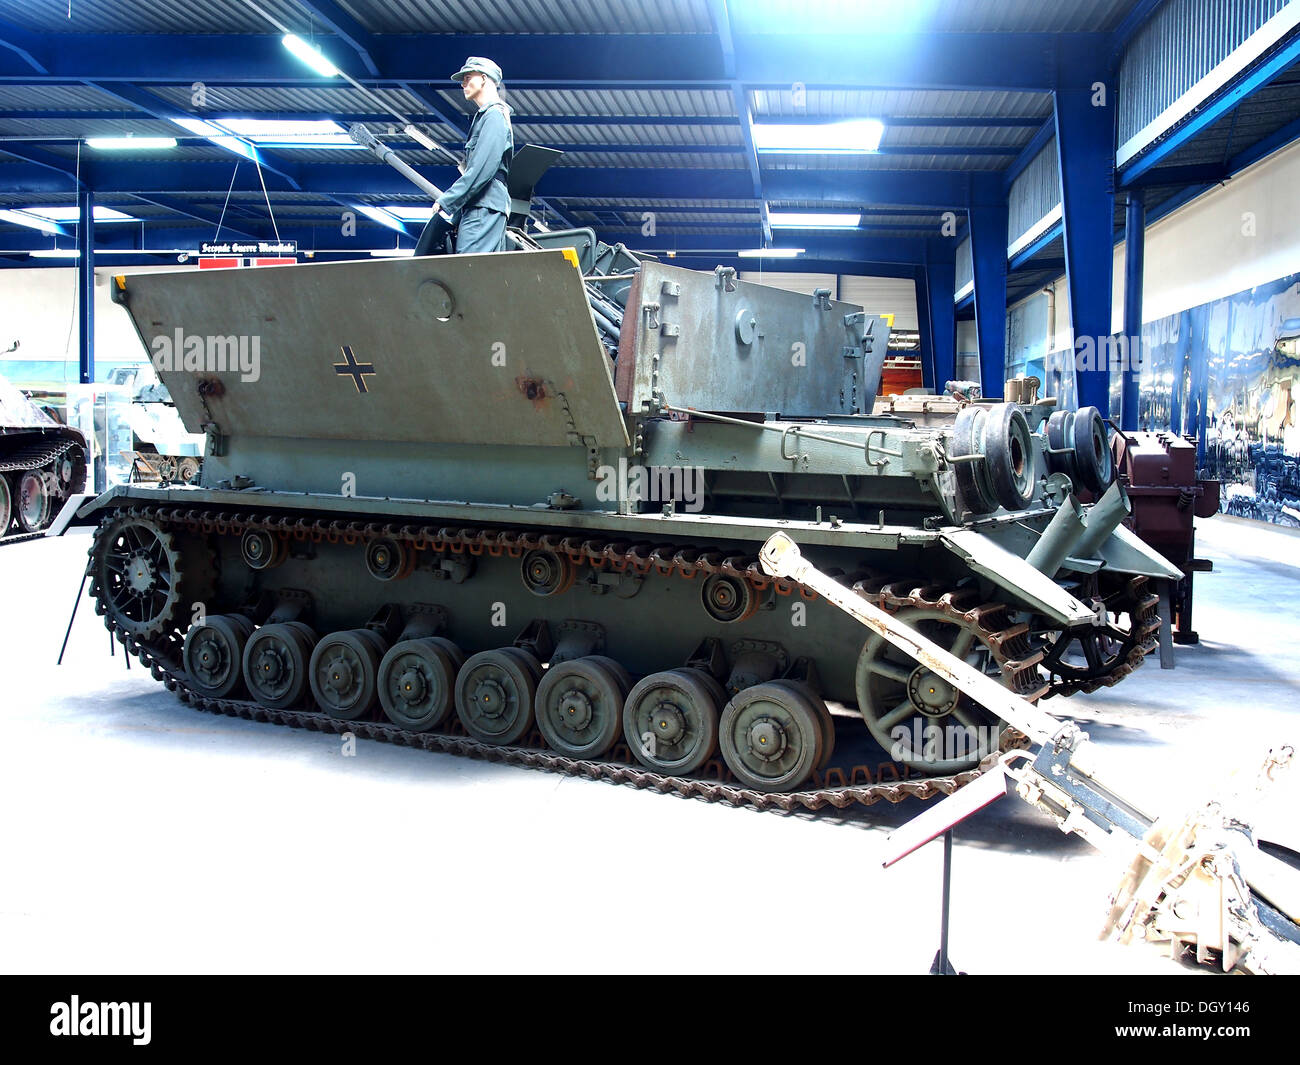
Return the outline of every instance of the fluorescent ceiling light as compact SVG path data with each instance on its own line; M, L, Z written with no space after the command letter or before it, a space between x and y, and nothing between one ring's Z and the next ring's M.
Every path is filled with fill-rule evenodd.
M404 257L413 256L414 252L413 248L408 249L398 248L393 248L389 249L373 249L368 254L373 257Z
M218 146L252 160L257 160L257 153L250 143L240 138L226 133L215 125L204 120L175 117L172 121L192 133L206 138Z
M432 205L426 206L411 204L395 204L383 206L377 209L388 213L404 222L427 222L432 217L433 209Z
M799 212L769 211L769 221L772 228L823 229L856 229L861 223L861 213Z
M439 144L413 124L408 124L403 128L403 132L410 138L415 140L427 149L433 151L441 150Z
M51 249L38 249L29 251L29 255L33 257L48 258L78 258L80 253L78 249L62 249L55 248Z
M146 137L126 136L122 137L88 138L84 141L88 147L103 150L151 150L175 148L177 143L173 137Z
M758 249L746 249L738 251L738 257L755 258L793 258L803 253L805 249L799 248L760 248Z
M275 120L248 118L209 119L207 124L221 132L235 135L260 146L269 147L312 147L362 149L339 123L329 120Z
M753 132L756 150L766 152L845 154L874 152L878 150L884 129L883 123L875 119L855 119L834 122L810 124L754 123Z
M374 207L362 204L356 204L356 209L380 224L403 233L407 232L400 219L383 208Z
M35 229L49 234L58 234L63 231L55 222L21 210L0 210L0 221Z
M284 46L296 57L305 63L315 71L325 77L335 77L340 76L340 71L316 48L294 34L287 34L281 39Z
M76 206L25 207L25 212L56 222L77 223L80 219L80 209ZM140 221L138 219L111 208L97 205L93 209L93 217L96 222Z

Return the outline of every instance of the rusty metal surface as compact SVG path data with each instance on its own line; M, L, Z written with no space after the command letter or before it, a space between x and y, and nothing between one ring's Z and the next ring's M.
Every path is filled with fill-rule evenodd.
M366 444L386 441L543 446L626 447L629 441L615 397L609 361L597 337L580 277L559 250L377 261L309 264L260 269L133 275L126 282L124 304L156 366L197 338L205 355L201 368L158 368L190 433L213 421L225 435L326 438ZM214 369L220 355L231 350L221 338L243 344L236 369ZM258 357L255 378L248 373L255 340Z
M212 698L190 688L181 664L181 636L176 630L144 642L114 624L93 581L91 592L110 632L183 701L201 710L336 734L351 733L360 737L572 775L753 809L782 811L834 809L950 794L996 763L992 754L974 769L942 777L910 777L894 763L831 767L813 777L816 788L779 795L735 785L720 758L712 759L701 771L703 779L664 776L634 764L626 747L615 747L612 760L597 762L567 758L545 748L540 735L533 733L530 746L492 746L470 739L454 724L451 731L413 732L381 720L339 721L318 711L269 709L251 701ZM516 533L505 530L400 526L278 517L264 514L215 513L189 508L139 506L117 510L114 515L150 520L168 528L238 537L249 529L263 529L305 540L353 543L377 537L398 537L431 549L478 554L521 556L525 551L541 548L559 551L591 565L665 574L730 573L761 587L775 585L779 593L818 598L810 589L763 575L755 558L672 548ZM893 606L923 602L962 611L982 623L1005 620L993 608L973 608L953 596L935 595L929 587L907 590L896 583L867 591ZM1023 633L1019 628L990 634L990 639L1004 650L1003 674L1019 690L1024 691L1034 659L1018 657ZM1003 749L1028 743L1014 730L1005 736Z

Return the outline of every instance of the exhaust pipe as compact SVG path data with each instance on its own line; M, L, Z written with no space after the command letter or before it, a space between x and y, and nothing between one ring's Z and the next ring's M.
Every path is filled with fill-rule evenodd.
M1131 511L1131 503L1118 478L1086 515L1086 530L1075 546L1075 553L1080 557L1090 557L1098 552L1103 544Z
M1057 573L1088 527L1084 513L1072 492L1059 507L1055 515L1026 558L1027 563L1051 578Z

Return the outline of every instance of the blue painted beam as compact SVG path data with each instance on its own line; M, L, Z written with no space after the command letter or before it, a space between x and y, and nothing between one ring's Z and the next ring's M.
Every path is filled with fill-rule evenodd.
M865 262L857 260L813 259L774 260L768 261L709 252L688 251L667 257L666 262L691 269L711 270L718 265L730 265L745 273L756 275L761 272L802 273L831 273L841 275L904 278L914 278L916 269L915 264L883 262Z
M969 210L974 287L974 298L983 396L991 398L1002 397L1005 377L1006 347L1007 274L1006 238L1008 223L1008 202L1000 174L978 174L973 177Z
M76 184L76 160L49 152L23 142L0 140L0 153L50 170L64 176L72 186Z
M931 294L929 288L928 271L925 265L913 267L913 277L918 317L918 333L923 382L923 387L934 388L935 372L935 357L931 311Z
M1139 429L1139 377L1142 336L1142 316L1145 220L1144 202L1141 191L1129 192L1126 206L1124 302L1124 336L1127 340L1126 358L1121 368L1121 429L1127 433Z
M1050 227L1041 235L1010 258L1008 263L1009 271L1016 271L1027 265L1032 265L1031 260L1063 234L1063 222L1058 222Z
M0 48L5 49L36 73L48 75L48 39L46 35L38 34L5 20L0 20Z
M717 34L669 34L547 35L543 44L532 34L411 34L371 36L366 52L387 77L373 76L355 50L341 41L324 49L335 63L366 84L427 81L430 71L453 71L468 53L490 55L503 66L507 84L525 87L641 84L689 88L738 82L750 86L788 86L793 80L820 87L829 83L858 88L1048 90L1054 84L1056 35L1025 33L873 33L870 62L865 61L861 35L733 35L735 74L727 76ZM44 74L10 49L0 56L0 78L95 81L123 80L143 84L295 84L323 86L338 83L316 77L285 51L277 34L114 34L109 49L102 34L58 33L27 38L38 49L57 38ZM1105 34L1069 34L1070 47L1088 55L1104 52L1109 41Z
M1144 172L1122 187L1126 189L1141 189L1162 186L1193 184L1215 184L1226 180L1232 173L1227 163L1206 163L1191 165L1168 165L1155 167Z
M1190 142L1200 133L1234 108L1245 98L1269 82L1279 74L1300 59L1300 33L1295 33L1282 45L1232 80L1192 115L1154 144L1146 147L1141 154L1121 168L1118 184L1123 187L1131 186L1137 178L1157 165L1160 161Z
M838 170L765 170L764 191L771 201L820 201L829 205L911 208L962 211L967 198L968 175L956 171L898 170L862 171ZM562 167L553 168L540 182L539 195L551 200L616 196L629 201L692 201L707 197L753 202L753 188L747 171L737 169ZM105 158L103 153L85 154L82 163L83 177L100 192L180 194L206 192L224 196L231 183L231 165L224 161ZM295 166L299 190L327 197L412 195L414 187L389 167L379 163L312 163ZM67 191L67 177L55 183L50 172L29 163L0 164L0 177L12 191ZM453 167L420 166L415 168L442 188L456 178ZM240 166L233 190L261 192L256 173L251 166ZM264 174L269 191L293 191L286 178L270 169Z
M1276 130L1230 158L1225 165L1227 176L1232 176L1300 138L1300 117Z
M214 228L214 240L216 236L216 227L220 224L221 231L236 236L240 236L251 239L265 239L273 234L262 232L255 233L232 225L230 219L198 209L170 196L160 195L149 196L141 194L133 197L138 200L176 213Z
M939 259L943 254L943 241L908 238L876 237L853 234L825 234L816 241L779 239L774 246L801 247L806 249L805 255L794 261L830 260L863 263L889 263L901 265L922 265L928 256ZM742 248L753 247L753 243L707 234L658 235L626 242L633 250L654 252L701 253L732 255ZM749 259L751 270L762 260L766 269L783 270L786 260L769 260Z
M1114 86L1105 76L1081 67L1063 72L1061 88L1054 94L1062 203L1066 274L1076 356L1076 394L1080 406L1095 405L1106 418L1111 404L1107 360L1098 354L1111 334L1114 213L1113 162L1115 153ZM1105 106L1093 106L1093 82L1106 82ZM1084 359L1091 347L1092 359Z
M956 310L952 297L955 287L955 262L950 258L946 260L929 261L923 269L925 296L924 308L920 304L922 288L918 282L918 311L927 324L931 343L931 364L932 386L940 393L946 382L956 378Z
M333 0L296 0L297 4L309 14L315 22L323 24L353 49L369 74L376 75L380 73L372 54L375 45L373 35L351 15ZM297 34L306 38L306 33Z
M78 319L79 380L83 384L94 383L94 327L95 279L94 265L95 243L95 227L93 222L94 192L87 187L78 191L78 203L81 221L77 230L77 248L79 255L76 262L78 302L77 310Z

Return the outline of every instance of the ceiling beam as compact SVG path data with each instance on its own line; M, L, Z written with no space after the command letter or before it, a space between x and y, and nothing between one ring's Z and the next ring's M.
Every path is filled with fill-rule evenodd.
M1056 48L1103 51L1110 45L1106 34L980 33L878 33L871 37L868 62L858 35L730 35L735 72L728 76L718 34L555 34L542 39L532 34L427 34L361 35L349 30L384 77L371 73L360 53L331 59L361 81L373 85L427 81L429 70L454 70L467 54L488 54L504 68L507 84L518 87L647 85L682 88L729 87L732 80L751 87L785 87L797 80L812 88L826 85L829 73L837 87L1048 91L1054 85ZM21 80L131 81L140 84L238 84L256 82L325 87L338 82L312 76L285 51L277 34L10 34L0 31L9 48L0 52L0 79ZM49 53L42 72L19 53L36 56Z

